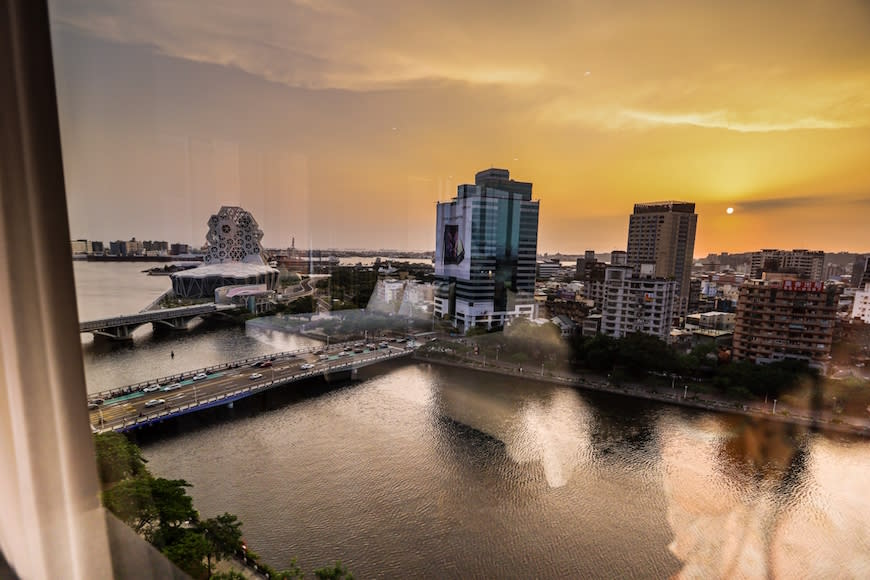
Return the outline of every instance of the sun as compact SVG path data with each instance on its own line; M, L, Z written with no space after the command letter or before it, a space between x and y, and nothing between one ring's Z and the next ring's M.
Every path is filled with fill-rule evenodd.
M731 214L733 214L734 210L734 208L733 207L729 207L726 209L726 213L730 215Z

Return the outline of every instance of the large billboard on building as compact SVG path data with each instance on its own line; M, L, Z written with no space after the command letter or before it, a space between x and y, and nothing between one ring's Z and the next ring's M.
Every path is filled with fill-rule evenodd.
M811 292L824 292L824 282L820 281L789 280L784 280L782 284L782 289L788 291Z
M458 225L453 225L448 224L444 226L443 241L444 239L443 264L458 264L463 261L465 253L460 234Z

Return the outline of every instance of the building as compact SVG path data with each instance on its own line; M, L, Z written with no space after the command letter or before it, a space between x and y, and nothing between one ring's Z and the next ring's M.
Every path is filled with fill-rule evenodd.
M170 255L183 255L189 253L189 248L188 244L178 243L173 243L170 247Z
M127 256L127 242L119 240L117 241L110 241L110 247L109 251L110 255L119 256Z
M169 246L168 242L164 241L149 241L151 240L142 242L143 250L147 255L166 255L169 251Z
M740 286L733 342L733 356L735 360L749 360L760 364L789 359L805 360L813 366L824 370L831 350L838 299L835 286L826 288L822 281L799 280L792 276L767 276L761 280L752 280Z
M627 266L611 266L607 268L605 274L603 302L601 308L601 317L600 332L609 336L620 338L632 333L639 332L656 336L665 341L669 341L676 298L676 282L655 276L655 266L651 264L642 264L639 274L635 276L633 267Z
M561 263L558 258L553 258L546 261L537 262L536 267L536 277L540 280L548 280L560 274L562 269Z
M616 266L621 266L628 265L628 255L626 251L616 250L611 252L611 259L610 264Z
M102 241L91 241L91 254L102 255L104 252L104 246Z
M870 324L870 282L867 282L862 290L855 291L851 313L851 318L855 319L859 319L866 324Z
M675 311L680 317L688 311L690 278L698 216L695 212L695 204L688 202L668 201L666 202L644 203L635 204L633 213L630 218L627 249L627 264L637 270L641 264L655 264L655 277L675 280L677 284L677 294L678 298Z
M577 258L576 263L575 276L575 280L583 280L587 279L589 271L597 261L594 250L586 250L583 258Z
M535 318L534 300L539 202L532 200L532 183L513 181L505 169L487 169L476 174L475 183L458 186L456 198L448 202L439 202L436 209L435 277L437 285L435 300L435 314L452 322L464 330L477 326L488 328L501 325L518 316Z
M82 239L78 240L71 240L71 248L72 254L85 254L89 253L89 245L87 240Z
M750 278L759 280L764 272L793 274L799 278L813 280L823 280L825 255L823 251L812 251L804 249L795 249L790 251L774 249L763 249L752 254L750 265Z
M870 283L870 256L865 257L861 257L854 262L852 270L852 285L856 288L864 288L867 283Z
M241 207L223 206L217 214L211 216L208 222L207 249L203 265L198 267L171 274L173 290L176 296L187 298L198 298L213 297L217 288L224 286L241 286L262 285L266 291L273 291L278 283L279 271L266 265L260 244L263 234L252 215Z

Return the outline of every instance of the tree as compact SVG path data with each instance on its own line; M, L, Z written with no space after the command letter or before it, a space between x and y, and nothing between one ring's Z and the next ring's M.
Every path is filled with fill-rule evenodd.
M141 450L123 435L113 432L94 435L94 439L99 477L102 485L105 488L126 478L134 477L147 472L145 466L146 460L142 457Z
M242 549L242 540L241 523L235 515L225 513L214 518L207 519L200 523L198 528L203 534L209 546L207 557L208 567L211 568L211 558L214 557L216 561L230 557Z
M126 479L104 491L102 497L104 506L138 533L143 532L150 538L149 532L151 525L158 519L158 511L154 502L152 491L152 478L148 473L132 478Z
M163 548L162 552L180 568L194 578L208 578L211 570L203 564L209 549L208 544L202 534L186 528L175 541Z
M347 570L339 561L333 566L327 566L313 571L315 576L319 580L353 580L353 575L347 571Z

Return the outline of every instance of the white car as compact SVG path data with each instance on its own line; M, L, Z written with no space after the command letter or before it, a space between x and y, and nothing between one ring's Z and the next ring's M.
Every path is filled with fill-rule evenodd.
M162 388L162 391L165 392L173 391L181 388L182 387L181 383L175 383L173 384L167 385Z
M149 385L142 389L142 392L145 393L153 392L157 391L161 389L161 387L158 383L154 385Z
M208 375L204 373L199 373L195 375L194 374L193 380L202 380L208 378Z
M163 399L151 399L145 403L145 407L153 407L165 404L166 401Z
M303 370L308 370L314 368L314 365L309 363L307 363L302 365L299 367Z
M264 376L260 373L254 373L250 375L249 379L253 380L262 378Z

